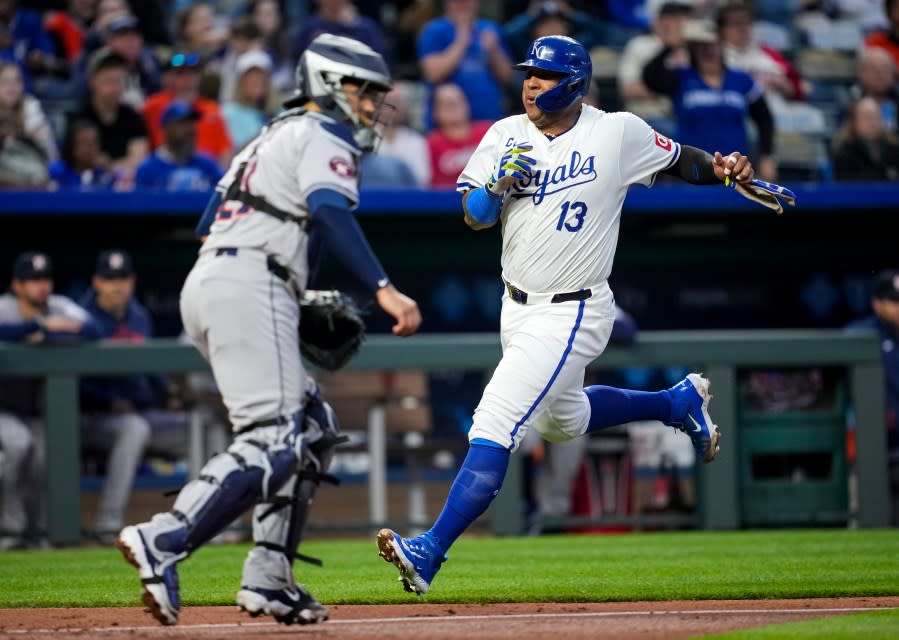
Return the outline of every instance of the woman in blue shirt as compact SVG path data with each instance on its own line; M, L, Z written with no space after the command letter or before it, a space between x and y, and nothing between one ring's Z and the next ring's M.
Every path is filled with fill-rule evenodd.
M730 149L751 150L746 118L751 118L757 127L757 141L754 156L758 176L766 180L775 180L777 169L773 156L774 122L762 91L748 73L725 66L722 52L713 23L703 20L692 20L685 23L684 34L690 61L688 66L673 69L667 65L667 59L672 52L672 48L665 48L645 66L642 80L651 91L671 97L677 122L677 138L681 143L706 149Z

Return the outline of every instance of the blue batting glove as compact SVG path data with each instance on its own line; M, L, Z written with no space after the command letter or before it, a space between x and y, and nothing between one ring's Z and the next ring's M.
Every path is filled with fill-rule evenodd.
M536 163L535 159L522 154L534 148L526 142L516 144L501 156L485 186L492 194L501 196L516 182L530 176L531 170Z

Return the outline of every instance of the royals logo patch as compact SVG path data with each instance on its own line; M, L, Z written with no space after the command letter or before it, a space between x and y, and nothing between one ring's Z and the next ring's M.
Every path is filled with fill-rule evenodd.
M343 178L353 177L357 174L355 168L347 159L337 156L339 157L333 157L329 162L330 169L339 176Z

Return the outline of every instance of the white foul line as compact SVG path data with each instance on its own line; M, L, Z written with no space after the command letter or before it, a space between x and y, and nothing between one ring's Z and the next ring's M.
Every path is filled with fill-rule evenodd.
M383 617L340 620L331 620L321 623L325 628L336 625L364 625L389 622L394 623L416 623L463 621L525 619L638 617L643 616L710 615L819 613L854 613L887 610L891 607L842 607L820 608L809 607L786 609L737 609L617 611L588 612L524 613L503 614ZM0 636L10 635L65 633L112 633L121 632L126 633L159 631L168 632L186 631L202 629L235 629L265 627L289 628L274 622L245 622L243 623L208 623L173 626L154 625L140 626L117 626L86 628L79 627L48 629L22 629L0 630Z

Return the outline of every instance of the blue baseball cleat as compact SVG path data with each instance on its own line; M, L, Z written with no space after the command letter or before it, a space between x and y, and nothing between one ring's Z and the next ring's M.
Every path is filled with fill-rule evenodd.
M709 391L710 382L699 374L691 373L682 381L669 390L672 400L672 414L674 418L666 424L685 432L690 437L697 455L706 463L711 462L719 451L718 442L721 435L717 427L712 421L708 412L708 404L712 397Z
M442 564L447 558L432 537L426 533L411 539L403 538L390 529L381 529L377 536L377 544L380 557L396 566L400 572L399 579L403 584L405 590L421 596L426 594L437 572Z
M142 601L154 618L164 625L177 625L180 610L179 579L175 563L187 555L183 553L176 555L155 549L138 526L127 526L121 531L115 545L122 553L126 561L137 568L143 587Z

